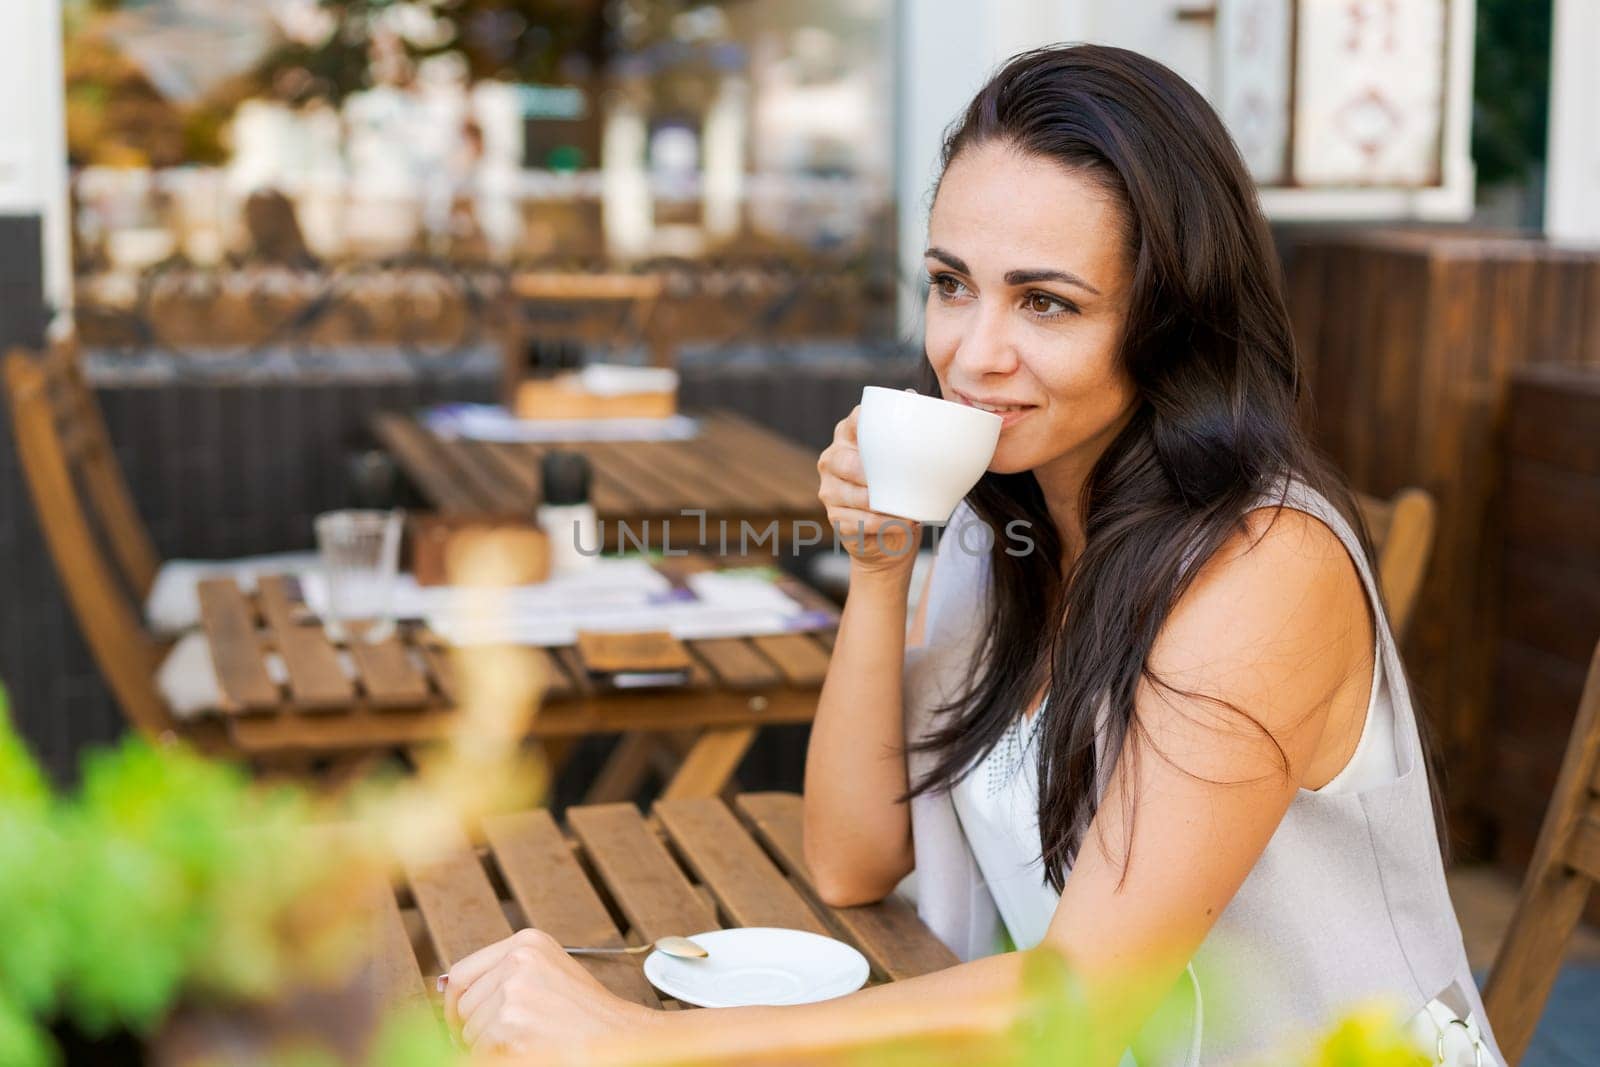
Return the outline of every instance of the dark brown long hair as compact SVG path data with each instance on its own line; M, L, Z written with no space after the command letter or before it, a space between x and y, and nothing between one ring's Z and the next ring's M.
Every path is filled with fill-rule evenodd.
M1063 575L1063 547L1033 473L985 474L967 501L995 532L1025 520L1036 547L1026 555L1009 554L1007 538L994 538L986 622L967 692L938 712L938 726L918 747L936 754L935 767L911 792L947 789L962 778L1045 684L1048 692L1038 748L1039 826L1045 876L1058 891L1096 812L1107 764L1141 735L1134 698L1141 679L1162 685L1149 668L1149 654L1170 612L1201 564L1238 530L1251 503L1295 474L1332 501L1367 539L1349 491L1309 444L1301 428L1302 385L1275 252L1253 185L1234 144L1213 110L1181 77L1154 60L1117 48L1082 45L1037 50L1014 57L986 84L945 138L942 169L969 147L997 141L1091 178L1120 202L1134 283L1119 356L1136 386L1135 412L1089 473L1080 501L1086 544ZM1097 711L1104 701L1110 709L1097 755ZM1233 711L1272 737L1245 708Z

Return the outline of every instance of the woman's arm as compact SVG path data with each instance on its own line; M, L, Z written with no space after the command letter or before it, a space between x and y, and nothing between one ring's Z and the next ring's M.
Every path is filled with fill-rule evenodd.
M1152 667L1177 692L1145 687L1136 699L1144 739L1119 759L1044 942L1068 958L1083 989L1095 1062L1113 1063L1194 954L1265 848L1299 787L1300 775L1319 746L1330 700L1346 686L1359 684L1372 647L1365 596L1352 564L1332 531L1298 512L1284 511L1262 536L1269 512L1254 513L1249 531L1205 566L1172 614L1152 655ZM998 1029L1010 1018L1027 953L1009 953L812 1005L658 1014L617 1002L565 957L538 965L530 1005L545 1003L577 980L614 1015L581 1045L585 1056L742 1056L785 1046L822 1047L906 1033ZM573 1037L571 1020L538 1031L536 1039L561 1045ZM487 969L469 958L464 977L470 980ZM497 1014L472 1037L496 1034ZM1134 818L1131 852L1125 816ZM1254 724L1225 705L1248 711Z
M1367 693L1372 640L1364 591L1343 546L1327 527L1300 512L1286 511L1252 513L1248 530L1205 566L1171 615L1152 655L1154 673L1180 693L1146 685L1137 696L1137 714L1145 735L1114 768L1105 796L1068 881L1044 942L1068 958L1081 983L1097 1043L1096 1060L1113 1063L1179 976L1259 858L1300 786L1300 775L1317 750L1332 697L1347 684ZM778 1038L822 1033L842 1041L895 1030L902 1019L958 1030L992 1025L1005 1014L996 1008L1016 996L1024 953L1010 953L865 991L838 1001L802 1007L720 1012L704 1026L695 1012L665 1022L709 1055L748 1039L750 1051Z
M804 785L804 851L817 891L829 905L848 906L882 899L912 868L910 813L899 799L906 791L901 681L907 634L906 608L917 544L899 520L885 531L885 517L867 510L865 479L856 445L858 409L837 426L834 444L820 457L821 496L851 555L850 587L811 732Z

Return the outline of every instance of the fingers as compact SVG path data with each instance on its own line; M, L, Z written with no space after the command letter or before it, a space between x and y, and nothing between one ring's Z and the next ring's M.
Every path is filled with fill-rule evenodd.
M516 946L492 968L481 976L460 996L456 1009L465 1033L465 1024L471 1020L485 1002L499 993L507 979L521 972L531 970L537 966L538 954L526 946Z
M914 554L920 542L920 524L863 508L840 507L829 509L829 518L843 547L854 557L885 557L896 559Z
M488 997L476 1005L467 1015L461 1031L463 1041L470 1047L474 1047L484 1035L484 1031L498 1019L504 1008L508 993L503 987L497 986Z
M467 956L453 966L448 973L444 1002L446 1021L453 1027L459 1027L461 1019L459 1005L462 998L483 975L509 953L516 945L515 934Z
M445 1012L447 1022L454 1026L460 1026L459 1004L462 998L478 980L504 960L510 953L519 948L529 948L551 939L540 931L525 929L468 955L450 968L445 995Z
M819 497L830 514L830 520L835 509L870 510L869 495L868 489L864 486L835 478L830 478L819 491Z
M841 440L852 445L856 444L858 431L859 417L861 409L859 403L836 427L836 440Z
M864 465L859 452L854 446L836 444L824 452L819 463L819 469L825 476L830 475L843 481L865 487L867 483Z

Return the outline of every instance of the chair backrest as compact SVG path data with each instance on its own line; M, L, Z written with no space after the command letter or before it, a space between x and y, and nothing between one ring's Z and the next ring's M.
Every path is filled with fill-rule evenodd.
M1600 881L1600 648L1596 646L1566 751L1512 920L1500 946L1485 989L1485 1007L1502 1051L1512 1065L1523 1056L1560 968L1566 944L1581 917L1591 892Z
M45 539L75 615L98 666L131 724L154 737L173 729L173 721L153 682L164 648L145 628L138 601L153 579L157 561L109 449L104 426L70 349L39 356L13 350L5 359L5 377L18 453Z
M1405 488L1386 500L1359 493L1355 494L1376 553L1379 585L1396 640L1404 639L1431 553L1435 528L1436 507L1430 494L1419 488Z
M52 414L66 459L95 521L129 590L141 599L147 595L162 561L135 506L114 451L99 404L85 377L77 344L70 340L53 345L37 362L44 376L44 401Z

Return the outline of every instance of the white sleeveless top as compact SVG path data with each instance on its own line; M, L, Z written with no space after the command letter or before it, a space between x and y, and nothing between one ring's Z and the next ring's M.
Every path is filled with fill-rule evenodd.
M1367 718L1356 752L1341 773L1320 790L1300 790L1260 859L1200 949L1173 997L1188 1003L1194 1033L1186 1049L1167 1048L1138 1062L1197 1064L1258 1060L1375 999L1387 999L1429 1039L1442 1032L1450 1039L1446 1062L1473 1062L1469 1044L1445 1024L1451 1017L1469 1018L1484 1041L1485 1063L1503 1063L1485 1022L1444 881L1426 775L1410 698L1370 565L1353 530L1327 501L1296 480L1282 493L1265 494L1255 507L1283 504L1316 516L1338 535L1360 571L1374 613L1377 645ZM1018 949L1039 944L1060 899L1044 880L1039 861L1035 746L1044 706L1032 720L1019 717L997 746L950 792L924 794L911 802L919 914L963 960L1005 948L1006 933ZM933 709L963 690L984 617L989 560L959 551L960 538L946 532L936 563L922 646L908 651L905 680L908 737L917 738L933 726ZM927 754L911 754L907 772L918 782L932 762ZM949 525L979 521L963 504Z
M950 792L968 844L990 890L1013 946L1021 950L1036 947L1043 939L1060 898L1045 879L1039 852L1037 746L1048 698L1032 716L1017 716L996 744ZM1382 646L1375 637L1374 668L1368 709L1357 746L1344 767L1316 793L1356 793L1394 780L1400 774L1394 742L1394 709L1382 679Z

